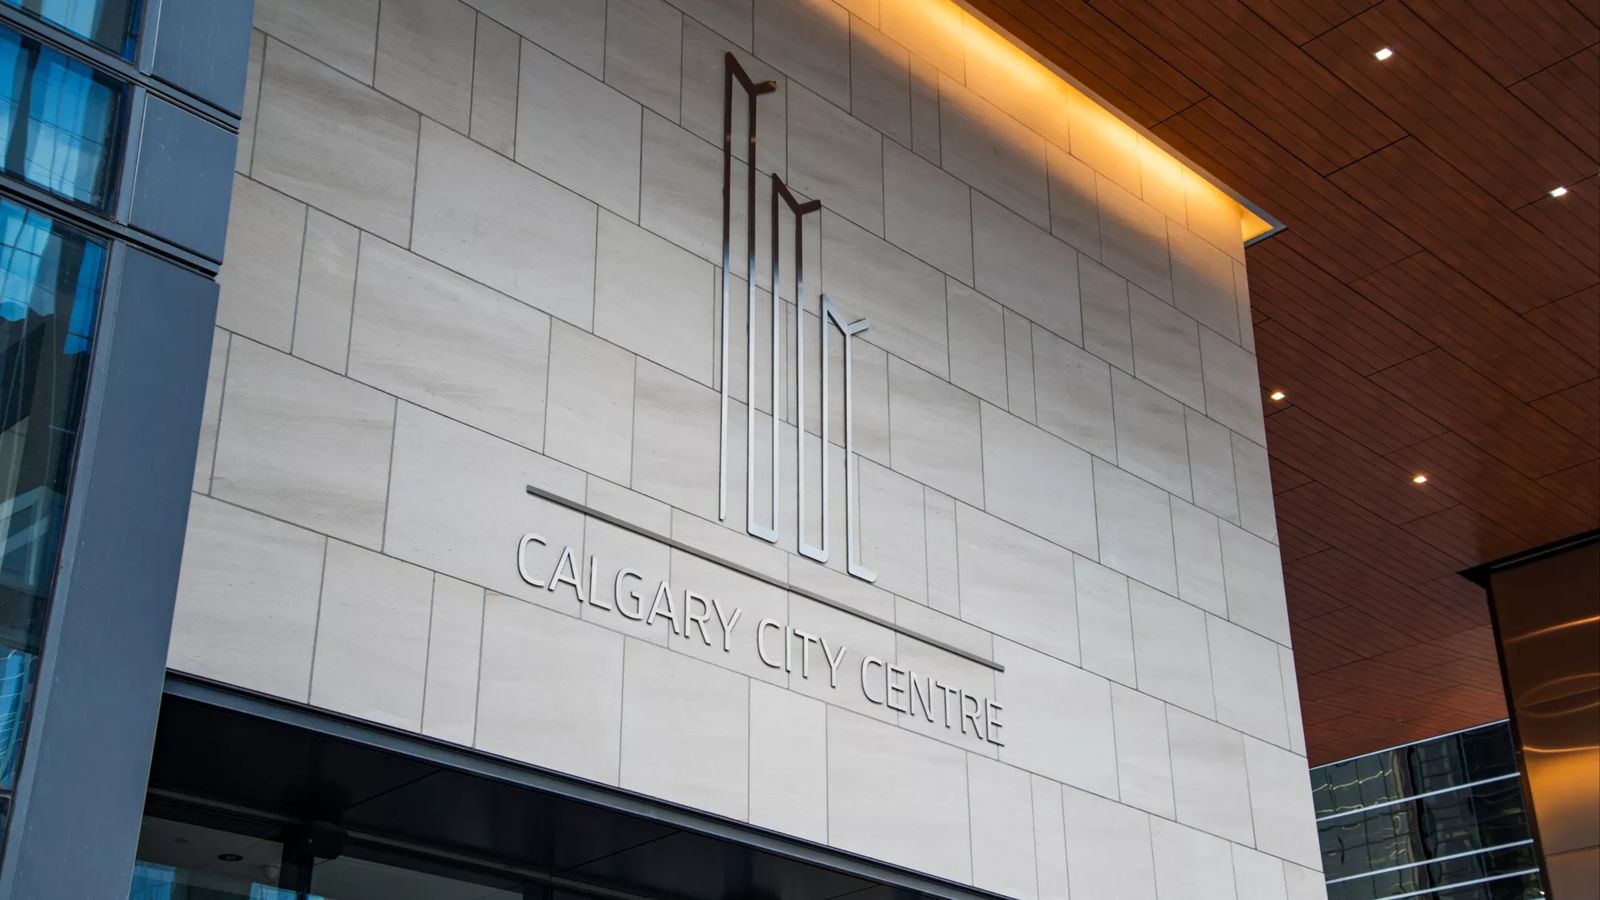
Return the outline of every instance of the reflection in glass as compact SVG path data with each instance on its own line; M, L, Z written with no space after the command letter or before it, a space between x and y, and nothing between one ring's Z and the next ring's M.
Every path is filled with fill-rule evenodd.
M85 39L125 58L131 58L136 42L137 13L140 0L0 0L7 5L21 10L56 27Z
M382 863L357 845L336 859L318 859L313 868L310 894L300 894L278 886L284 845L276 840L148 815L143 821L130 900L394 900L523 900L531 887L523 878L389 854ZM556 890L555 900L585 900L588 896Z
M1508 728L1491 726L1379 752L1312 770L1313 798L1317 817L1324 817L1448 787L1514 774L1517 770Z
M1311 776L1329 900L1369 900L1373 898L1450 897L1459 900L1525 900L1543 897L1536 871L1533 846L1508 723L1502 722L1312 769Z
M1460 897L1543 897L1542 893L1524 894L1521 889L1523 873L1538 866L1536 856L1530 841L1510 848L1444 860L1329 884L1329 900L1369 900L1418 893L1430 893L1431 889L1460 885ZM1537 888L1537 878L1532 883Z
M116 139L123 92L119 83L83 64L8 29L0 28L0 171L77 202L103 210L108 204L112 175L112 148Z
M0 200L0 811L9 804L57 556L68 481L77 440L107 247L100 241L8 200Z
M1377 809L1369 813L1337 817L1320 822L1326 876L1332 878L1435 857L1498 846L1527 838L1526 814L1519 782L1513 778L1450 791Z

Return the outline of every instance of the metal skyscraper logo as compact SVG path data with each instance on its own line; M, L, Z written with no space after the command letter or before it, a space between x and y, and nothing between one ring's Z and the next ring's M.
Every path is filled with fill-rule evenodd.
M820 542L815 545L807 542L806 483L804 462L805 376L804 218L823 209L820 201L799 202L778 175L772 173L770 218L771 266L770 302L771 340L770 395L772 399L769 475L770 501L768 521L759 521L756 486L756 360L758 351L756 282L757 100L776 91L775 81L753 82L731 52L725 55L723 125L722 257L719 330L720 385L718 520L726 520L728 512L728 450L730 275L732 231L733 94L736 81L747 98L746 203L746 465L746 531L774 545L780 540L780 404L783 399L781 268L780 259L780 202L793 219L794 241L796 423L798 430L795 453L797 551L822 564L830 560L829 530L830 480L827 452L830 423L831 374L828 365L830 334L836 329L842 338L846 535L846 570L850 575L871 583L878 576L860 560L858 497L854 448L852 338L871 327L868 319L849 321L825 293L819 294L820 438L819 442Z

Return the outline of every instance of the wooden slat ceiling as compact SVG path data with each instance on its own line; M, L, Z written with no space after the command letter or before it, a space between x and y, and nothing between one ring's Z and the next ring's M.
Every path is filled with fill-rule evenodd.
M1458 573L1465 568L1600 525L1600 3L1596 0L972 0L978 9L1290 227L1249 251L1254 324L1264 387L1287 391L1286 403L1265 402L1284 563L1311 762L1325 762L1501 717L1505 708L1484 597ZM1385 63L1372 57L1384 45L1395 52Z

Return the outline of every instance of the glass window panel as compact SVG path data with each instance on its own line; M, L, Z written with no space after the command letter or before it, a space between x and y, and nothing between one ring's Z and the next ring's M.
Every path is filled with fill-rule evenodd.
M1513 773L1517 771L1514 746L1508 724L1502 723L1498 725L1465 733L1459 736L1468 781L1474 781Z
M1381 897L1480 880L1489 877L1524 870L1537 865L1531 845L1493 853L1463 857L1375 876L1369 880L1373 887L1373 896Z
M278 887L284 845L275 840L149 815L143 821L130 900L392 900L520 900L532 894L523 875L452 865L395 849L380 851L353 842L338 859L318 859L312 870L309 895ZM586 894L557 890L556 900L593 900Z
M56 27L85 39L125 58L131 58L136 45L139 5L139 0L0 0L7 5L21 10Z
M1480 729L1438 738L1312 770L1312 784L1317 817L1322 817L1517 772L1507 723L1498 723Z
M1421 891L1417 896L1519 900L1541 896L1536 879L1503 878L1451 890L1448 886L1518 871L1534 865L1531 845L1503 847L1529 839L1525 805L1517 769L1508 723L1501 722L1315 769L1311 777L1319 822L1319 836L1331 900L1366 900ZM1406 867L1390 872L1367 873L1397 866Z
M1332 787L1330 776L1335 765L1310 769L1310 780L1315 816L1320 817L1333 812Z
M108 206L113 178L114 148L118 135L124 89L118 82L80 62L7 29L0 29L0 171L72 200L102 210Z
M1520 784L1515 778L1456 790L1359 814L1326 820L1318 825L1326 877L1333 879L1387 867L1517 842L1530 837Z
M136 864L129 896L131 900L295 900L294 892L267 886L275 881L275 871L282 858L282 844L269 840L147 816L141 830Z
M32 691L47 602L55 568L72 459L76 447L107 249L103 242L10 201L0 199L0 800L11 790Z
M1410 792L1403 774L1404 770L1396 764L1397 760L1394 754L1386 753L1373 758L1364 768L1362 800L1363 806L1381 803L1404 796Z
M1479 886L1484 891L1480 896L1486 900L1536 900L1546 897L1537 873L1529 873L1514 878L1502 879ZM1468 895L1458 892L1447 892L1439 893L1440 900L1464 900Z

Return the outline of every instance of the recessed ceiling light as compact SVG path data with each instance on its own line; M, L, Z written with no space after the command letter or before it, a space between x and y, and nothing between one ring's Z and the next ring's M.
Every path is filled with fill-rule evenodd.
M1549 191L1550 197L1559 198L1566 195L1568 193L1568 189L1563 186L1559 186Z
M1388 47L1382 47L1373 54L1378 61L1385 61L1394 55L1393 51Z
M1424 484L1428 481L1428 477L1426 474L1418 473L1411 478L1412 482L1419 485Z
M1282 401L1286 398L1286 394L1281 390L1274 390L1269 396L1270 399L1276 402Z

